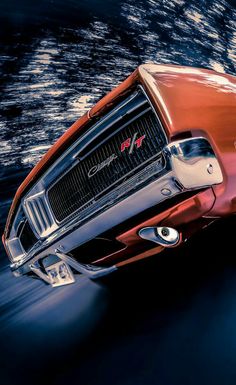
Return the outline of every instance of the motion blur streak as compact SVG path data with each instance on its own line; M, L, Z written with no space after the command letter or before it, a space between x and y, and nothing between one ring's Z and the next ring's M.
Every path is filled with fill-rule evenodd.
M1 372L0 383L4 385L60 384L165 385L236 385L236 274L235 253L233 247L235 236L235 219L231 218L214 226L177 251L173 250L139 264L116 278L112 276L109 290L82 277L73 285L53 290L39 281L25 277L18 279L13 277L6 266L7 260L2 247L0 249L0 330ZM211 68L221 72L235 73L236 55L236 13L234 0L190 0L87 0L45 0L39 1L17 0L0 0L0 73L1 77L0 116L0 231L2 232L11 200L17 187L32 167L62 133L98 99L121 81L140 64L146 62L169 63ZM222 234L226 234L227 244L223 245Z

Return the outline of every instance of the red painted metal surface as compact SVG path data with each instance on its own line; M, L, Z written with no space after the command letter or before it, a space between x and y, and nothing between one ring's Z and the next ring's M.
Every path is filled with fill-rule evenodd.
M209 188L175 205L160 213L156 214L154 209L153 216L147 220L139 223L127 231L116 236L116 240L124 244L126 247L125 249L103 258L98 259L93 262L99 265L111 263L120 263L121 260L127 259L127 263L130 263L130 258L135 261L135 258L140 259L138 256L148 253L149 250L152 256L152 251L154 246L151 242L147 242L140 238L138 234L139 230L145 227L154 226L168 226L179 230L181 235L180 243L185 240L196 231L210 223L212 221L205 221L201 218L206 215L212 208L215 202L215 196L212 189ZM163 247L158 246L158 252L163 250ZM143 251L142 248L151 249ZM124 265L126 261L122 261L122 265Z

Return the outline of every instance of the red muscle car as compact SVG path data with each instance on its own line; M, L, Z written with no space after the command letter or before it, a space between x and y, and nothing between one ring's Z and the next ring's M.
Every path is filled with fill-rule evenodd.
M196 232L217 219L236 213L236 117L235 113L236 91L236 81L234 76L203 69L168 65L145 64L140 66L120 85L103 98L87 113L72 125L68 130L51 148L30 173L19 188L12 203L3 237L3 241L11 263L11 268L15 275L35 274L53 286L72 283L81 273L95 279L136 261L159 253L167 247L176 247Z

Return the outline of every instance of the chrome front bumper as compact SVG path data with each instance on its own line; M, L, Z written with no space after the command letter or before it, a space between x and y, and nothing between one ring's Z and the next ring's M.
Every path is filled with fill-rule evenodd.
M20 275L32 271L37 274L38 268L37 261L44 258L49 255L59 253L61 257L67 255L72 249L76 248L115 226L140 213L156 205L165 200L185 191L195 190L221 183L223 181L223 177L220 165L208 141L204 138L198 137L173 142L167 145L164 150L165 155L170 165L170 171L158 179L153 181L134 193L126 197L113 206L108 207L108 208L81 225L76 218L59 228L21 258L11 264L11 268L15 273L15 275ZM87 275L91 275L83 266L78 267L78 263L71 259L70 262L76 263L77 270L83 274L87 271ZM115 269L114 265L111 269L111 272Z

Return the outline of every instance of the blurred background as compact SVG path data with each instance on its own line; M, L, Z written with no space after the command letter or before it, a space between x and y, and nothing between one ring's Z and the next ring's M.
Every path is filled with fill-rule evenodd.
M187 245L142 263L112 280L106 287L93 283L84 278L70 287L53 290L40 282L13 278L7 267L7 259L2 244L0 248L0 325L2 384L40 383L61 384L75 383L86 384L184 385L197 384L236 384L236 271L234 259L234 218L223 221L195 237ZM149 62L178 64L209 68L222 72L235 74L236 56L236 3L232 0L135 0L0 0L0 208L0 229L2 233L11 201L18 186L30 170L62 133L100 98L130 74L139 64ZM222 243L222 232L226 233L227 245Z

